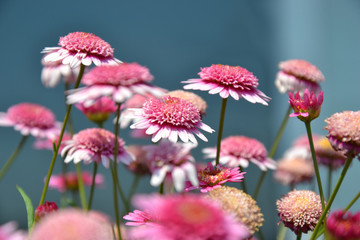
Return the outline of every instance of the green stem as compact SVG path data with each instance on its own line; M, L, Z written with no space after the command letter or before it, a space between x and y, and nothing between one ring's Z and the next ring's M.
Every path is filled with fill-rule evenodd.
M53 156L51 162L46 179L39 204L39 206L43 204L45 199L48 187L50 178L54 167L56 158L59 150L64 133L66 128L67 122L69 118L72 106L73 105L68 105L66 113L64 119L63 124L56 147L56 151L53 152ZM75 85L74 88L75 90L79 86L85 69L85 65L81 64L79 74Z
M72 118L70 113L68 120L68 129L71 135L73 135L75 132L73 123ZM70 85L69 83L65 83L65 93L70 89ZM65 97L65 109L68 105L66 103L66 94L64 95Z
M255 189L254 196L254 200L256 200L260 191L261 187L266 175L267 171L262 171L261 175L258 181L257 185Z
M132 183L129 195L127 201L128 205L130 205L131 200L135 192L138 185L139 181L141 177L141 176L137 174L137 176L136 174L133 180L133 183Z
M355 197L344 210L345 211L346 211L351 208L352 205L358 200L360 196L360 192L358 192L358 193Z
M327 199L331 198L330 197L332 185L332 180L333 166L334 165L330 164L328 174L328 187L327 192L328 196L327 194Z
M224 121L225 117L225 113L227 102L227 98L223 98L222 101L221 111L220 116L219 127L218 132L217 143L216 160L216 165L220 164L219 163L220 154L221 142L223 131Z
M25 135L21 138L20 142L15 150L7 161L3 167L0 172L0 181L7 171L12 164L15 159L23 147L25 143L28 138L29 135Z
M312 155L313 163L315 171L318 187L319 192L321 200L322 210L324 210L325 206L324 201L324 197L322 185L320 175L316 157L313 141L312 137L311 126L310 121L306 121L305 124L309 142L310 147Z
M302 232L300 232L297 236L296 240L301 240L302 234Z
M78 184L80 199L83 210L87 210L87 205L85 189L82 175L82 171L80 163L79 163L74 166L76 166L76 170L78 179Z
M160 184L159 191L158 191L160 195L164 195L164 182L163 182Z
M245 181L243 180L241 183L243 191L246 193L248 192L247 189Z
M280 225L276 239L277 240L284 240L285 238L287 229L283 223L280 224Z
M95 182L97 171L98 164L95 162L94 162L92 178L92 182L90 192L88 204L87 209L89 211L91 209L92 203L95 187Z
M350 154L347 160L339 178L333 191L325 208L322 213L322 214L315 228L310 240L314 240L320 227L323 224L321 224L324 220L336 196L349 167L351 162L353 158L352 154Z
M116 168L115 162L113 163L110 162L110 166L113 180L113 191L114 207L116 223L116 226L118 235L118 239L120 240L122 239L121 236L120 223L119 210L118 205L117 190L116 186L117 184L116 175L115 166ZM114 163L114 167L113 165Z
M117 190L119 193L121 200L123 203L126 211L129 212L130 212L130 207L126 197L122 189L119 181L117 175L114 177L116 177L117 185L116 183Z
M260 239L261 240L265 240L264 236L261 230L262 229L260 229L259 228L258 235Z

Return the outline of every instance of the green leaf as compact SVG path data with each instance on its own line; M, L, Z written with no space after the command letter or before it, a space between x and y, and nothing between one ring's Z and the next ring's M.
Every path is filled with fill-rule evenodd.
M27 213L28 223L28 230L30 231L32 227L34 219L34 210L33 205L31 200L21 187L17 186L16 187L17 189L22 196L25 203Z

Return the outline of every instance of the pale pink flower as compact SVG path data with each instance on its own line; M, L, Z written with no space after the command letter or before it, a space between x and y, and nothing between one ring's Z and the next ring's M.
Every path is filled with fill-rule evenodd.
M198 143L194 135L194 134L206 142L209 140L198 130L198 128L211 133L215 131L202 122L199 111L193 104L183 99L169 96L165 96L160 99L154 98L147 99L144 104L142 109L132 109L133 113L133 117L136 122L129 128L136 129L147 129L146 132L148 135L152 135L152 141L156 142L163 138L164 139L168 139L173 142L177 142L179 137L184 142L189 142Z
M92 211L88 212L73 208L69 208L67 209L61 209L46 216L36 225L31 235L31 240L57 240L61 239L63 240L67 239L86 240L115 240L113 233L112 226L108 218L98 213Z
M91 33L78 32L74 32L70 33L64 37L60 37L59 44L60 47L46 47L41 53L48 53L44 58L44 62L56 62L61 60L63 64L70 64L71 68L77 67L81 64L89 66L93 63L97 66L104 64L117 64L122 62L113 56L114 50L109 44L100 38Z
M319 92L321 88L320 87L319 83L325 81L324 77L321 71L317 67L310 63L304 60L294 59L288 61L280 62L279 65L280 70L276 77L275 84L278 89L281 93L290 92L294 92L292 93L298 92L302 95L305 89L308 89L313 92Z
M342 166L345 165L346 159L344 152L340 151L335 151L333 147L331 146L330 142L326 137L322 137L321 139L316 140L314 144L315 146L315 151L318 163L326 166L329 167L331 166L334 169Z
M87 106L83 103L79 103L75 105L88 119L96 123L101 123L107 120L109 116L117 110L117 106L113 100L107 97L103 96L96 100L95 101L93 105L89 106Z
M22 135L27 135L31 134L35 137L42 138L53 138L59 134L60 132L61 123L56 122L55 115L49 109L37 104L29 103L20 103L9 108L7 112L8 113L0 112L0 126L14 126L15 130L20 131Z
M124 225L131 226L137 226L149 224L157 224L153 222L156 220L151 218L154 218L148 213L144 211L134 210L135 211L131 212L123 217L123 219L130 221L132 222L128 222Z
M360 212L355 213L355 214L341 210L337 210L332 213L328 218L326 224L326 230L325 234L327 238L325 239L334 240L356 240L360 239Z
M0 226L0 240L26 240L27 238L27 234L23 231L19 230L15 230L17 229L17 223L13 222L8 222Z
M43 139L41 138L36 138L36 140L34 143L34 148L41 150L49 150L53 151L54 149L54 144L55 146L58 144L59 134L52 138ZM58 154L61 154L62 149L64 148L66 144L65 142L72 139L71 135L70 134L65 132L63 136L62 141L59 147L59 150Z
M198 195L186 194L188 195L174 195L160 196L156 195L148 196L137 196L134 202L136 207L150 214L150 219L154 219L154 224L145 224L141 226L135 227L131 230L131 235L136 238L147 240L151 239L172 240L176 239L189 240L199 239L214 240L231 240L236 239L243 240L250 236L248 229L242 224L236 221L232 215L223 211L220 206L211 200Z
M45 201L45 203L41 205L38 206L35 211L35 216L34 218L36 222L37 222L45 216L50 213L58 210L58 207L55 202L51 202Z
M322 213L322 208L320 198L315 192L304 190L293 190L276 202L279 217L286 227L290 228L298 236L301 232L306 233L310 230L311 232L315 227Z
M206 101L196 94L191 92L180 90L174 90L176 91L171 91L166 94L167 95L174 97L180 98L186 100L190 102L196 107L197 107L201 115L201 116L205 114L207 106L207 105Z
M232 136L225 138L221 141L220 156L220 163L231 168L240 166L246 168L247 168L250 161L256 165L263 171L267 171L267 169L276 169L276 162L271 159L267 157L267 151L264 145L260 142L255 139L242 136ZM205 154L205 158L216 158L216 147L214 148L207 148L203 149L203 153Z
M50 188L56 189L60 192L65 192L66 190L77 191L79 186L77 173L75 172L67 172L66 174L54 175L53 174L50 178L49 185ZM82 174L82 179L85 186L91 186L92 184L92 180L93 178L91 173L87 171L83 171ZM104 183L104 179L103 175L99 174L96 174L95 179L95 186L99 186L103 184Z
M340 151L344 151L346 155L351 155L356 156L360 154L360 111L355 112L351 111L345 111L341 113L336 113L331 116L324 121L328 124L325 128L329 133L327 137L334 149Z
M324 92L320 91L317 97L314 92L310 93L308 89L305 89L305 90L302 97L300 95L298 91L294 96L293 92L289 93L289 102L294 111L295 112L289 115L291 117L298 117L300 120L305 122L310 121L317 118L320 114L321 106L323 102L323 93Z
M67 102L69 104L73 104L81 102L86 106L91 106L96 100L102 96L107 96L113 99L117 103L122 103L133 96L135 94L144 94L149 93L155 96L159 96L163 95L164 90L150 84L153 79L153 77L149 71L149 69L136 63L124 63L119 65L105 65L94 68L86 74L85 74L81 82L87 86L85 87L68 91Z
M102 162L105 167L109 167L110 160L113 160L114 150L114 142L115 138L114 134L104 129L96 128L89 128L81 131L72 137L74 138L66 142L67 145L64 147L61 153L62 157L67 156L64 160L66 164L72 161L76 164L82 161L87 164L93 162L99 163ZM124 147L124 143L122 139L118 138L118 152L117 161L123 163L127 165L133 161L133 156L126 151Z
M278 161L277 162L277 168L275 172L274 173L274 178L279 182L284 185L288 185L293 186L299 183L307 182L312 180L314 175L314 169L313 164L309 161L305 159L297 158L285 158Z
M182 81L182 83L189 83L183 87L186 89L191 89L196 90L209 91L209 94L219 94L223 98L227 98L230 96L237 100L243 97L243 98L252 103L260 103L264 105L268 105L268 101L271 99L262 92L257 89L258 84L258 79L250 72L246 69L238 66L233 66L217 64L209 67L200 68L202 70L198 73L200 77L199 79L190 79L186 81Z
M198 186L198 181L196 172L195 161L193 157L190 152L194 145L188 144L174 143L169 141L164 140L157 145L149 145L142 147L146 152L146 158L148 159L148 163L152 172L152 176L150 182L152 186L156 187L163 183L167 174L170 174L172 179L174 183L175 190L179 192L184 190L186 180L189 179L194 186Z
M197 176L199 180L199 186L194 186L189 182L187 182L185 191L188 191L196 189L201 188L200 192L204 193L208 192L223 185L227 182L241 182L244 177L245 172L241 172L239 167L233 168L229 168L219 165L214 166L210 163L208 163L207 167L203 169L197 171Z

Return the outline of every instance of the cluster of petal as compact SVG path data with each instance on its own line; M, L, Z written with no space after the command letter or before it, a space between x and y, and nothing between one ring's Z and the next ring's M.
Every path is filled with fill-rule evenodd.
M183 99L169 96L165 96L160 99L154 98L150 98L144 102L143 109L131 109L133 112L133 117L136 122L129 128L136 129L147 129L145 134L152 135L152 141L156 142L162 139L168 139L173 142L177 142L179 137L184 142L189 142L198 143L194 135L194 134L207 143L207 138L197 129L201 129L211 133L215 131L202 122L199 110L191 103Z
M43 58L44 62L55 62L62 61L62 64L69 65L73 68L77 67L81 64L89 66L93 63L97 66L104 64L117 64L122 62L113 56L114 50L109 44L94 34L81 32L74 32L62 37L60 37L59 44L60 47L47 47L41 52L48 54Z
M82 102L85 106L91 106L96 100L102 96L107 96L112 98L117 103L122 103L133 96L135 94L144 94L149 93L155 96L159 96L163 95L164 90L160 88L151 85L150 82L152 81L153 77L147 68L136 63L125 63L117 65L105 65L94 68L86 74L84 76L82 80L83 85L84 84L88 86L81 88L68 91L67 102L69 104L73 104Z
M250 161L256 165L263 171L267 171L267 169L276 169L276 162L271 159L267 157L267 151L264 145L260 142L255 139L242 136L232 136L225 138L221 141L220 156L220 163L231 168L240 166L246 168L247 168ZM204 148L203 152L206 158L216 158L216 148Z
M317 92L321 90L319 83L325 81L324 77L321 71L315 66L307 61L303 60L294 59L278 63L280 70L276 77L275 84L278 89L281 93L290 92L298 92L303 93L305 89L309 89L310 91Z
M58 143L59 138L59 134L52 138L48 138L44 139L40 138L36 138L36 140L34 143L34 148L41 150L49 150L53 151L54 149L54 145L56 146ZM61 145L60 143L59 150L59 155L65 146L66 145L65 142L71 140L72 138L72 136L68 133L65 132L63 135Z
M190 180L191 184L197 187L199 183L198 181L196 172L195 161L190 152L194 145L189 144L175 143L168 141L164 140L157 145L149 145L142 147L146 152L146 156L152 175L150 182L152 186L156 187L163 183L167 174L171 174L175 189L179 192L183 191L185 187L185 183L187 179Z
M149 167L149 162L152 160L148 160L147 156L146 158L147 151L142 147L144 146L136 145L129 145L126 150L134 156L134 161L132 162L128 165L127 166L132 172L138 175L144 175L151 174L151 171Z
M307 182L312 180L314 175L314 168L312 163L306 159L298 158L285 158L278 161L277 162L277 168L275 172L274 173L274 178L279 182L284 185L288 185L293 186L299 183Z
M78 180L78 176L76 172L68 172L68 173L61 175L52 175L49 182L49 187L55 189L56 189L60 192L65 192L66 190L77 191L79 186ZM91 173L87 171L83 171L82 174L82 179L85 186L91 186L93 178ZM99 174L96 174L95 179L95 185L98 186L103 184L104 183L104 179L103 175Z
M112 226L107 216L93 211L87 212L73 208L62 209L47 215L35 226L31 236L31 240L47 240L70 239L75 239L80 240L91 239L98 240L102 239L111 240L115 240L113 233Z
M301 233L306 233L310 230L311 232L315 227L322 213L322 209L320 197L316 193L312 191L302 190L294 190L283 196L279 201L278 199L276 203L279 217L286 227L290 228L297 236Z
M172 240L174 239L191 240L195 239L218 240L246 239L249 235L247 228L236 221L233 217L222 210L220 206L209 199L196 195L186 194L188 195L174 195L160 196L156 195L148 196L138 196L135 200L135 206L147 212L151 216L146 216L155 222L151 224L147 222L141 224L142 220L135 217L135 224L142 225L132 229L132 236L136 238L145 240L152 239Z
M346 212L342 210L337 210L330 215L327 220L326 227L326 233L327 239L332 240L356 240L360 239L360 212L353 214L350 212Z
M150 224L156 225L155 220L152 215L144 211L137 210L133 210L135 211L131 212L122 218L131 222L128 222L124 225L131 226L138 226L148 224L152 225Z
M171 96L179 98L184 99L190 102L195 106L197 107L201 115L204 115L206 111L207 105L206 101L198 95L194 93L186 91L180 90L174 90L176 91L171 91L166 94Z
M291 117L297 117L302 121L307 122L311 121L316 118L320 115L321 106L323 102L323 93L321 90L318 95L318 96L313 92L310 93L308 89L305 89L304 94L303 92L303 97L301 97L299 92L298 92L294 95L293 93L289 93L289 102L294 111L295 112L289 115Z
M252 235L254 232L259 230L259 229L263 224L264 219L259 207L257 205L256 201L249 195L245 193L241 190L231 187L224 186L220 188L215 189L209 192L209 197L219 203L222 207L222 209L229 213L234 215L237 221L245 225L249 230Z
M8 222L0 226L0 239L3 240L26 240L27 238L27 234L24 232L20 230L16 230L17 228L17 224L14 222Z
M50 213L58 210L58 207L55 202L50 202L46 201L43 205L40 205L36 208L35 213L35 219L36 223L38 221L45 216Z
M343 112L334 114L330 117L324 121L328 124L325 128L329 133L327 136L330 142L334 149L340 151L344 151L347 155L352 154L356 157L360 152L360 111L355 112L351 111L345 111Z
M245 172L241 172L239 167L233 168L229 168L219 165L214 166L210 163L208 163L207 167L203 169L197 171L197 176L199 180L199 186L192 186L190 182L187 182L187 187L184 191L188 191L196 189L201 188L201 192L205 193L220 187L227 182L241 182L244 177Z
M13 106L8 109L7 113L0 112L0 126L14 126L15 130L20 131L22 135L27 135L31 134L35 137L44 138L53 138L58 135L60 131L61 123L56 122L55 116L52 111L45 107L37 104L31 103L21 103Z
M103 96L96 100L95 101L93 105L89 106L87 106L83 103L79 103L75 105L83 114L87 116L88 119L92 121L97 123L101 123L107 120L109 116L117 110L117 106L113 100L105 96Z
M183 87L186 89L191 89L196 90L209 91L209 94L219 94L223 98L227 98L230 96L237 100L243 97L243 98L252 103L260 103L264 105L268 105L269 97L264 94L264 93L257 89L258 84L258 79L250 72L246 69L239 66L233 66L217 64L209 67L200 68L202 70L198 73L201 79L190 79L181 83L189 83Z
M105 167L109 167L110 160L113 160L115 147L114 143L115 139L114 134L104 129L96 128L89 128L81 131L73 136L72 140L67 141L66 144L61 153L62 157L67 156L64 160L66 164L72 161L76 164L82 161L87 164L93 162L99 163L102 162ZM117 161L123 163L127 165L133 161L133 156L126 151L124 147L124 143L122 139L118 138L118 144L117 148L118 150Z

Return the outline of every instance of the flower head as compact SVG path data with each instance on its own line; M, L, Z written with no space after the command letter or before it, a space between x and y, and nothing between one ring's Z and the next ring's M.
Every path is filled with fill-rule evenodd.
M27 235L24 231L18 230L16 230L17 226L17 223L13 222L9 222L2 225L0 225L0 239L3 240L25 240L27 239Z
M78 176L76 172L67 172L66 174L60 175L52 175L49 182L49 187L55 189L56 189L60 192L65 192L66 190L77 191L79 187ZM91 186L93 178L91 173L83 170L82 175L82 179L85 186ZM104 183L104 177L100 174L96 174L95 179L95 185L98 186Z
M324 77L321 71L317 67L310 63L304 60L293 59L288 61L280 62L279 65L280 70L278 73L275 81L275 85L281 93L290 92L294 92L292 93L298 92L303 93L305 89L309 89L309 90L317 93L320 89L319 83L325 81Z
M148 196L138 196L135 200L135 206L143 210L150 215L150 219L153 219L154 224L145 224L139 227L133 228L132 235L141 239L160 239L164 240L179 239L185 240L202 239L222 240L243 239L249 237L249 233L246 227L236 221L233 217L222 210L221 207L209 199L196 195L187 194L183 196L179 195L174 195L160 196L156 195Z
M300 96L299 92L297 92L294 97L294 93L289 93L289 102L294 111L295 112L289 115L291 117L297 117L302 121L307 122L311 121L316 118L320 115L321 106L323 102L323 93L324 92L320 91L317 97L314 92L310 93L308 89L305 89L302 99Z
M226 166L231 167L236 167L240 166L246 168L249 164L251 162L258 166L262 171L266 171L268 169L276 169L276 163L271 159L267 157L267 151L263 144L255 139L242 136L231 136L226 138L221 141L220 156L220 163ZM203 152L206 158L216 158L216 148L204 148Z
M58 143L59 138L59 134L58 133L55 137L51 138L44 139L40 138L36 138L36 140L34 143L34 148L44 150L49 150L53 151L54 149L54 145L56 146ZM64 148L66 144L65 142L72 139L72 136L68 133L65 132L63 135L62 141L59 147L59 151L58 154L61 154L62 149Z
M245 225L249 230L252 235L254 232L259 230L259 229L263 224L264 219L259 207L257 205L255 200L249 195L245 193L241 190L231 187L224 186L220 188L215 189L209 192L209 197L217 202L221 205L222 209L229 213L234 215L237 221Z
M199 96L194 93L186 91L180 90L174 90L176 91L171 91L166 94L173 97L181 98L190 102L196 107L197 107L201 115L204 115L206 111L207 105L207 103Z
M87 106L83 103L79 103L75 105L76 107L86 115L88 119L96 123L102 123L107 120L109 116L117 110L117 106L113 100L107 97L104 96L96 100L94 104L90 106Z
M197 174L199 181L199 187L192 186L190 182L187 183L188 187L184 191L189 191L194 189L201 188L200 191L204 193L220 187L227 182L241 182L244 177L245 172L241 172L239 167L233 168L229 168L219 165L214 166L210 162L205 169L198 170Z
M20 103L9 108L7 113L0 112L0 126L14 126L15 130L20 131L22 135L27 135L31 134L35 137L44 138L54 138L60 131L61 122L56 122L55 116L52 111L40 105L31 103Z
M320 198L315 192L304 190L293 190L276 202L279 217L286 227L290 228L298 236L301 232L306 233L310 230L314 230L315 227L322 213L322 208Z
M326 225L326 232L325 234L329 240L355 240L360 239L360 212L353 214L350 212L346 212L342 210L335 211L328 217Z
M183 87L185 89L189 89L207 91L211 94L218 94L223 98L227 98L231 95L235 100L239 100L242 97L248 101L252 103L260 103L264 105L268 105L269 97L264 94L264 93L257 89L258 83L258 79L250 72L246 69L238 66L233 66L217 64L209 67L200 68L202 70L198 73L201 79L190 79L181 83L189 83Z
M352 154L356 157L360 152L360 111L355 112L351 111L345 111L341 113L334 113L331 117L326 119L327 126L325 128L329 133L327 136L330 142L334 149L338 150L343 151L347 154Z
M81 131L75 135L74 135L72 140L67 141L67 146L65 146L61 154L63 158L66 154L65 163L70 163L68 162L74 161L75 164L81 161L88 163L94 162L98 163L101 161L105 167L109 167L110 160L114 159L113 158L114 152L114 142L115 138L114 134L104 129L96 128L89 128ZM128 164L133 161L133 156L127 152L124 148L124 143L122 139L118 138L118 153L117 160L127 165Z
M132 162L128 165L127 166L132 172L138 175L142 175L151 174L151 171L149 167L149 162L152 162L145 156L147 155L147 151L142 147L144 146L136 145L129 145L126 150L134 156L134 161Z
M36 209L35 212L35 221L37 222L42 218L48 214L50 213L58 210L58 207L55 202L50 202L46 201L43 205L39 205Z
M147 129L146 132L148 135L152 135L152 141L156 142L163 138L168 139L173 142L177 142L179 137L184 142L190 142L197 143L194 134L203 140L207 142L207 138L197 129L201 129L211 133L215 131L202 122L199 111L193 104L183 99L169 96L165 96L160 99L154 98L149 98L144 104L142 109L133 109L133 116L137 121L129 128L136 129Z
M44 58L44 62L56 62L61 60L63 64L70 64L71 67L74 68L82 64L86 66L90 66L92 62L97 66L104 64L117 64L122 62L113 57L114 50L109 44L100 38L90 33L77 32L70 33L64 37L60 37L59 44L60 47L46 47L41 53L48 53Z
M134 210L135 211L131 212L123 217L123 219L130 221L132 222L128 222L124 225L131 226L138 226L148 224L156 224L155 221L155 219L151 219L154 217L150 214L144 211Z
M315 152L317 160L320 164L330 167L330 166L334 169L344 165L346 161L346 157L343 151L335 151L332 147L329 141L326 137L323 137L314 142L315 148Z
M285 158L277 162L277 168L275 172L274 173L274 178L279 182L284 185L289 185L293 186L299 183L300 183L313 180L314 173L314 169L313 164L305 159L299 158Z

